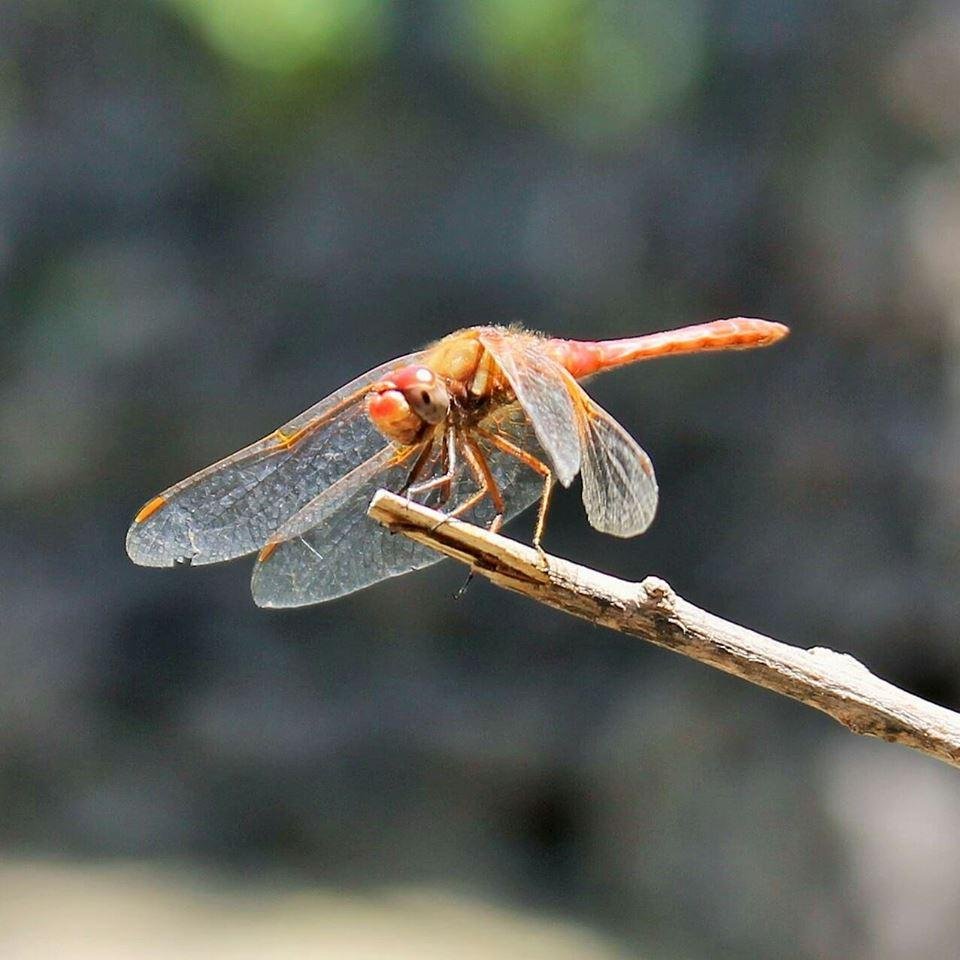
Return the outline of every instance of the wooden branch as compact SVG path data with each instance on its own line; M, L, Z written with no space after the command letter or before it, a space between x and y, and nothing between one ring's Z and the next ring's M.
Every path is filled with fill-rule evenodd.
M820 647L802 650L754 632L710 614L676 595L666 582L651 576L638 583L624 581L546 554L470 524L445 518L442 514L382 490L372 500L368 515L385 526L466 564L493 583L592 622L657 644L792 698L824 712L855 733L900 743L960 768L960 715L916 697L874 676L853 657Z

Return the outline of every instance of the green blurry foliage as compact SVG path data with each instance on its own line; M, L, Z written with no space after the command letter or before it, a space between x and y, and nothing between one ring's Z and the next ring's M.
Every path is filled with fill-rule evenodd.
M635 134L656 113L674 106L700 74L704 55L705 14L700 0L462 0L439 6L446 30L436 36L446 60L509 106L567 137L588 142L602 142ZM282 77L319 66L342 71L377 59L384 51L392 27L391 6L384 0L166 0L223 58L259 72Z
M471 59L485 73L484 79L570 137L598 141L631 133L643 126L654 112L675 104L699 74L703 58L704 12L698 0L561 0L468 0L453 7L466 33Z
M213 48L224 57L248 67L274 73L285 74L318 65L348 66L375 58L382 47L385 38L388 7L386 0L168 0L185 18L199 29Z

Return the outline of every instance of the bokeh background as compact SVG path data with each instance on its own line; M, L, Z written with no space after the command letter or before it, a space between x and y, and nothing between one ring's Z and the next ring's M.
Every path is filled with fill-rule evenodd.
M960 955L960 779L955 771L896 747L853 737L812 711L685 660L475 583L456 601L463 571L448 563L323 606L283 613L259 611L248 597L249 562L171 572L134 568L122 547L129 518L151 494L265 433L365 369L466 324L519 322L563 336L621 336L729 315L762 315L790 324L793 336L773 351L666 360L598 379L591 389L652 454L663 490L659 517L647 536L619 543L588 529L575 490L556 497L546 544L554 552L633 580L655 572L696 604L792 643L850 651L886 679L947 706L960 707L960 609L960 4L877 0L233 0L3 0L0 14L0 953L5 957L501 957L941 959Z

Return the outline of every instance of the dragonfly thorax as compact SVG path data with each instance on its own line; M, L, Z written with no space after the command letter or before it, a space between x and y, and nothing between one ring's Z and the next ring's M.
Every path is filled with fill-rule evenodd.
M440 423L447 417L450 407L450 397L443 380L427 367L413 365L399 369L388 377L372 385L366 399L366 412L374 426L387 438L400 444L411 444L417 442L429 427Z

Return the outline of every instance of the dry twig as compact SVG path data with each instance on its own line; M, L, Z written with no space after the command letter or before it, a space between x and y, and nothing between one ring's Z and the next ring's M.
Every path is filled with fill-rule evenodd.
M801 650L716 617L677 596L666 582L651 576L638 583L624 581L552 556L540 554L533 548L466 523L445 519L441 514L385 491L378 491L370 505L369 516L391 529L464 563L495 584L590 621L665 647L821 710L854 732L903 744L960 768L960 714L930 703L874 676L853 657L822 647Z

